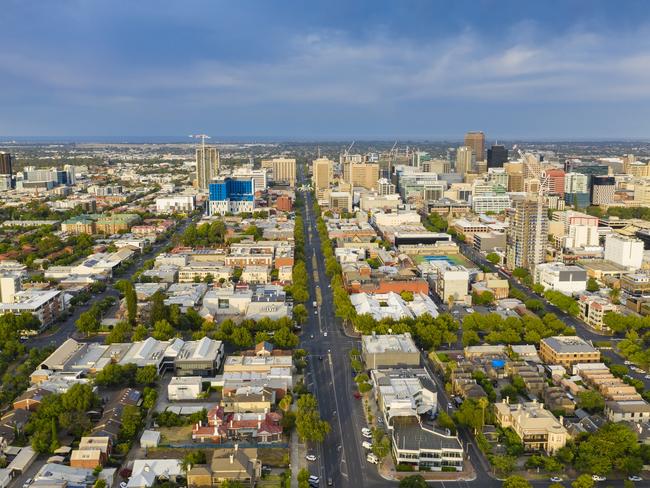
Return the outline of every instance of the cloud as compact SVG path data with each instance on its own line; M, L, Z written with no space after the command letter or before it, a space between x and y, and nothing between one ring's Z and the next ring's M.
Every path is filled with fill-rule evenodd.
M322 29L290 36L282 53L274 58L224 58L216 55L193 53L185 59L172 58L167 62L143 60L135 65L122 64L117 57L93 57L85 53L57 56L0 47L0 73L51 90L54 97L85 103L94 99L98 103L170 102L230 106L274 103L305 104L389 105L404 102L459 100L497 101L625 101L650 98L650 43L645 41L647 27L615 35L577 30L551 35L542 31L529 35L504 35L501 39L487 39L470 30L438 39L433 32L428 40L415 40L406 36L392 37L386 32L364 37L353 37L342 31ZM511 34L527 25L514 26Z

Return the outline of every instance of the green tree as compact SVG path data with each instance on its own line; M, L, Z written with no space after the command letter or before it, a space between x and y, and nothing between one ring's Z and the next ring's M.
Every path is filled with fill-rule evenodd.
M296 428L300 438L304 441L322 442L330 431L330 427L329 423L321 419L318 410L318 404L314 396L310 394L306 394L298 398L296 414Z
M500 258L499 255L493 252L486 254L486 259L491 263L495 265L499 263L500 262Z
M156 366L152 365L148 365L138 369L135 375L135 382L139 385L146 386L150 386L156 383L158 379L158 375Z
M591 277L587 280L586 289L589 292L597 292L601 289L597 281L592 277Z
M521 476L510 476L502 484L503 488L530 488L533 486L526 479Z
M100 322L98 314L93 310L88 310L88 311L81 313L75 324L78 331L87 335L98 332L100 326Z
M121 425L119 435L119 439L123 442L131 442L136 436L142 424L142 418L140 410L138 407L131 405L126 405L123 409L121 417Z
M164 302L165 297L162 291L158 290L151 296L150 300L151 304L150 309L150 315L149 322L152 326L158 322L163 320L167 321L169 318L168 309Z
M305 323L308 317L308 313L306 307L302 304L297 304L293 309L293 317L295 321L299 324L301 324Z
M144 325L140 324L135 328L133 332L132 339L134 341L140 341L145 339L149 336L149 332L148 330Z
M129 281L125 281L125 284L123 292L125 296L126 307L127 311L127 316L130 324L133 325L136 323L137 313L137 298L135 290L133 284Z
M123 321L117 323L105 338L105 344L122 343L127 342L131 331L130 323Z
M494 468L496 472L503 476L508 475L514 470L516 458L512 456L502 455L496 455L490 457L490 461Z
M614 304L619 304L620 302L620 288L611 288L609 294L610 298Z
M299 341L298 336L293 333L288 327L282 327L276 331L273 337L273 341L278 347L286 349L292 349L298 345Z
M602 395L598 392L594 390L586 390L578 394L578 407L583 409L590 413L595 413L603 411L605 406L605 401Z
M420 475L412 475L405 477L401 481L400 479L399 488L428 488L428 485L425 479Z
M153 338L161 341L165 341L169 340L175 336L176 332L172 325L167 321L167 320L163 319L156 322L153 329L152 336Z
M576 480L571 483L571 487L574 488L593 488L595 484L590 475L586 474L581 474Z

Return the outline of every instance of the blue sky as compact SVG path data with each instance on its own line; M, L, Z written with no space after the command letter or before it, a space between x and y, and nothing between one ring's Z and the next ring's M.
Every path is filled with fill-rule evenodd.
M467 130L484 130L490 138L649 138L650 134L650 9L645 1L490 1L434 0L293 2L265 1L31 0L3 0L0 51L0 134L7 136L56 136L183 135L200 131L218 137L246 136L325 139L330 138L459 138Z

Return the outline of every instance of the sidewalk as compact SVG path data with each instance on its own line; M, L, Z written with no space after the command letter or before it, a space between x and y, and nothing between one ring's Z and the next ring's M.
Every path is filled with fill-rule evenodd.
M291 488L298 488L297 476L301 469L308 469L307 463L305 456L307 452L307 448L306 444L300 442L296 429L293 429L290 440L290 458L291 480ZM295 404L291 406L295 410Z

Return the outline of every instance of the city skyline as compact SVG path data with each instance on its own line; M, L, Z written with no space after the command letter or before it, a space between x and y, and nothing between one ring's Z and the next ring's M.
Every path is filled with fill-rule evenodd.
M11 2L2 9L7 19L6 41L0 48L0 101L5 111L0 127L3 137L150 137L193 133L198 127L219 139L248 138L293 140L394 139L459 140L467 130L483 130L489 143L495 139L566 140L646 139L650 126L645 114L650 106L647 33L650 19L643 2L626 2L625 8L616 8L607 2L571 1L522 6L513 2L417 2L406 4L363 2L303 6L294 2L270 5L260 2L241 4L194 2L188 4L67 1L55 4Z

